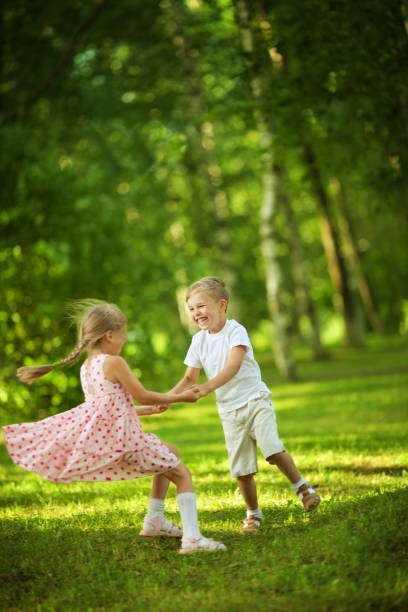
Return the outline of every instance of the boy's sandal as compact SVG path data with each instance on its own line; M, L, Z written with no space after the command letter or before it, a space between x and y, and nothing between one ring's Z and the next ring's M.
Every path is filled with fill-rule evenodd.
M241 529L241 534L257 532L260 528L261 524L261 519L253 516L253 515L248 516L245 520L241 521L242 525L243 525Z
M217 541L212 538L206 538L202 536L198 536L200 537L183 539L182 546L179 551L179 554L184 554L201 552L205 552L226 551L226 546L221 542Z
M182 537L183 533L182 529L178 526L164 519L155 520L150 518L146 517L144 524L147 523L150 528L141 530L139 535L147 537L167 536L168 537ZM165 523L166 527L163 527Z
M304 508L305 512L309 512L314 509L319 505L321 500L319 496L313 488L308 486L304 484L298 489L297 494L301 500Z

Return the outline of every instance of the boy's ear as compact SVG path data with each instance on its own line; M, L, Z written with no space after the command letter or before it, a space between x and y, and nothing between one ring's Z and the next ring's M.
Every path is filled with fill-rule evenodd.
M227 300L222 298L220 301L221 304L223 308L223 312L226 312L228 303Z

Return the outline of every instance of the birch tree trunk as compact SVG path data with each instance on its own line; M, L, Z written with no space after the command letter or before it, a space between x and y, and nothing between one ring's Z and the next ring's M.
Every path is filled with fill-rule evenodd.
M283 206L288 223L291 247L290 252L291 253L293 276L296 289L296 293L299 300L300 311L308 317L310 322L312 333L312 342L315 358L323 358L327 357L327 352L321 342L319 322L315 306L311 297L308 280L309 276L307 271L306 258L304 252L303 245L293 209L286 191L284 173L282 167L275 165L274 169L276 176L276 181L279 199ZM265 8L258 2L256 8L260 29L268 46L268 54L269 60L275 70L282 71L285 67L283 55L275 48L270 24L266 14Z
M279 370L284 377L289 380L294 380L296 376L291 350L287 321L280 296L282 284L282 273L277 255L277 241L275 229L275 219L277 211L276 184L274 172L273 135L266 118L261 110L257 109L254 113L259 133L264 167L263 172L263 197L260 212L260 236L266 272L266 287L270 314L273 321L274 331L274 348L276 363ZM254 52L254 46L252 33L249 23L249 8L246 0L236 0L236 11L238 24L240 28L243 49L249 56ZM251 83L253 98L257 101L261 101L263 95L261 79L255 74Z

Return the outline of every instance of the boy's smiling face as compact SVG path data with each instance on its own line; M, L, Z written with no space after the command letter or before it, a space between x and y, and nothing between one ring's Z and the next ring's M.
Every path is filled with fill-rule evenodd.
M226 313L227 301L224 299L216 300L207 291L198 290L193 292L187 301L189 312L194 322L199 325L200 328L211 333L217 333L224 327L226 320Z

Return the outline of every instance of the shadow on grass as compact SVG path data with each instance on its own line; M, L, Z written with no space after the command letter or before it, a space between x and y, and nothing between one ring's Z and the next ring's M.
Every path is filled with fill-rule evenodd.
M26 549L30 541L38 553L43 552L36 543L42 541L57 544L66 533L66 543L73 541L78 534L86 535L87 540L94 538L96 540L105 539L117 542L116 535L125 534L125 539L130 535L137 538L139 543L149 549L155 543L154 549L158 548L158 543L164 550L173 549L178 540L171 538L156 538L152 539L140 537L139 533L144 515L144 508L138 514L122 509L111 507L109 511L101 512L95 511L91 514L76 514L71 517L59 517L44 519L36 515L21 517L5 517L1 524L0 533L2 544L0 558L7 563L11 563L15 553L21 549ZM272 531L279 529L281 533L289 529L308 529L311 524L318 525L336 522L339 518L356 521L359 516L363 523L365 515L377 515L376 502L381 509L387 508L401 527L400 516L391 509L396 501L404 510L408 504L408 487L384 493L367 486L369 492L353 499L335 500L322 504L313 513L305 514L302 508L294 498L284 505L273 505L265 509L262 529L255 537L262 540ZM203 530L211 536L220 537L222 532L224 538L238 538L240 542L240 524L243 517L243 509L229 506L222 509L214 510L200 509L199 518ZM118 519L122 524L125 517L128 526L113 528L112 523ZM400 531L408 536L408 524ZM5 537L8 533L14 537Z
M341 581L367 581L367 575L373 580L386 568L407 568L408 528L400 523L408 503L408 490L399 490L389 493L374 493L353 500L330 502L306 517L303 512L292 505L273 508L266 512L262 530L253 536L240 536L239 529L242 511L235 508L200 512L200 522L206 535L221 539L229 546L226 554L192 556L187 559L177 554L179 543L171 538L147 539L138 536L142 516L129 515L127 526L123 526L124 512L97 513L66 519L50 519L45 523L38 517L5 519L1 526L0 578L3 601L17 609L35 609L39 602L58 600L57 609L69 609L74 597L77 609L84 609L88 606L109 606L109 601L118 601L131 595L126 591L135 585L144 590L173 588L176 594L188 585L213 590L218 581L219 597L228 583L238 573L246 577L240 592L251 596L251 585L260 582L259 596L277 582L275 594L291 596L296 588L296 577L300 571L308 580L316 580L315 604L319 601L320 589L338 575L339 589L343 588ZM115 528L114 523L120 521L121 525ZM364 564L364 578L360 573Z
M355 368L352 370L345 368L336 370L336 372L325 372L301 375L298 382L319 382L327 380L331 380L355 378L377 376L383 376L400 373L407 373L407 369L406 366L372 367L367 366L367 368Z
M3 508L36 508L46 511L51 507L62 508L69 504L91 504L97 500L106 503L121 505L131 501L140 500L141 507L146 507L152 479L145 479L114 483L72 483L65 485L50 483L13 465L4 447L0 447L3 465L8 468L8 480L4 479L0 484ZM230 476L226 450L223 446L218 453L212 452L201 460L201 456L194 451L186 452L183 459L191 469L196 490L198 494L222 497L237 489L237 480ZM324 488L319 491L325 493L325 478L332 483L331 473L349 473L353 476L385 475L400 479L404 477L408 466L401 465L386 466L378 465L364 465L364 459L361 464L329 465L313 463L309 457L301 461L301 471L311 479L312 483L318 483ZM366 453L370 445L370 435L363 438L354 436L338 436L326 437L316 445L315 437L308 440L291 436L292 456L307 454L308 451L340 451L344 453L358 454L363 447ZM283 491L291 491L289 483L284 480L277 469L269 465L259 456L259 471L255 479L258 486L268 490L268 494L273 496L275 491L280 499ZM399 444L403 447L405 437L402 431L397 435L393 432L377 434L372 450L376 453L380 447L389 450ZM356 482L352 479L347 482L347 495L365 490L372 490L372 485ZM169 492L170 497L174 497L175 491L172 485Z
M111 508L112 512L127 513L131 504L132 511L144 512L147 506L152 480L147 479L113 483L72 483L64 486L46 482L39 478L29 482L24 490L16 489L7 490L7 482L2 487L2 505L4 509L10 508L13 513L21 512L22 521L31 520L27 511L32 508L32 512L45 517L50 515L62 513L66 519L70 511L74 517L82 513L87 505L91 506L85 511L84 516L93 516L98 506ZM400 479L405 477L406 468L402 466L333 466L311 465L303 467L312 485L317 488L323 502L333 496L337 487L333 474L349 473L347 484L341 483L341 498L360 495L374 491L375 485L355 480L360 476L378 475L389 476ZM258 490L259 502L265 512L275 512L278 507L280 512L286 507L297 512L302 510L302 506L293 492L289 482L276 469L265 464L260 464L260 469L255 478ZM237 479L230 477L228 469L212 466L211 469L195 469L194 474L195 490L201 501L219 499L220 506L228 496L237 495L233 505L238 505L241 520L245 511L245 504L238 491ZM171 485L169 491L168 498L174 504L176 493L175 487ZM398 486L401 481L395 480L394 485ZM270 503L270 499L279 501ZM234 512L230 507L229 512Z
M377 474L388 475L396 477L405 477L408 472L408 466L377 466L373 467L360 465L356 466L352 465L338 466L329 465L331 466L325 469L326 472L351 472L357 475L375 475Z
M380 358L375 363L366 360L367 354L361 353L360 357L365 361L362 363L356 359L350 359L344 360L335 358L321 361L297 361L297 380L292 382L295 384L313 382L336 381L340 379L347 381L353 378L360 377L385 376L395 374L403 374L407 372L406 364L392 362L388 365L379 365ZM277 371L261 364L264 380L273 388L279 389L287 385L287 381L283 380ZM404 353L408 349L404 346ZM372 354L367 357L374 357Z
M33 492L13 492L9 494L5 493L2 494L2 508L12 508L17 507L22 509L25 508L35 507L38 512L39 509L62 508L69 504L75 504L82 505L98 500L104 500L104 503L110 502L112 505L116 502L123 502L129 500L129 490L126 494L118 489L109 491L93 488L94 483L88 483L92 486L82 490L72 491L65 491L62 493L55 493L49 490L38 488ZM148 495L143 491L132 491L132 497L135 499L141 499L141 504L147 507Z
M331 377L331 380L345 380L344 385L339 384L319 387L312 389L308 388L302 389L297 386L292 386L288 390L278 388L274 397L277 401L285 399L298 398L304 400L310 397L326 396L328 400L335 395L343 395L368 392L381 392L385 390L389 390L390 384L388 377L390 374L407 373L407 368L401 368L401 370L392 369L389 373L381 372L354 373L348 377L342 376ZM297 382L301 384L306 383L321 382L325 378L319 379L314 380L310 379Z
M290 445L289 452L293 455L311 452L317 454L331 451L345 454L350 453L354 454L367 453L381 453L395 449L401 449L406 448L406 443L407 435L405 431L397 431L393 430L388 432L380 431L375 431L375 439L368 433L361 434L351 433L348 434L340 433L340 427L338 435L327 436L321 437L317 440L312 436L308 439L300 434L299 436L294 433L289 431L285 431L285 436L281 436L282 441L290 440Z

